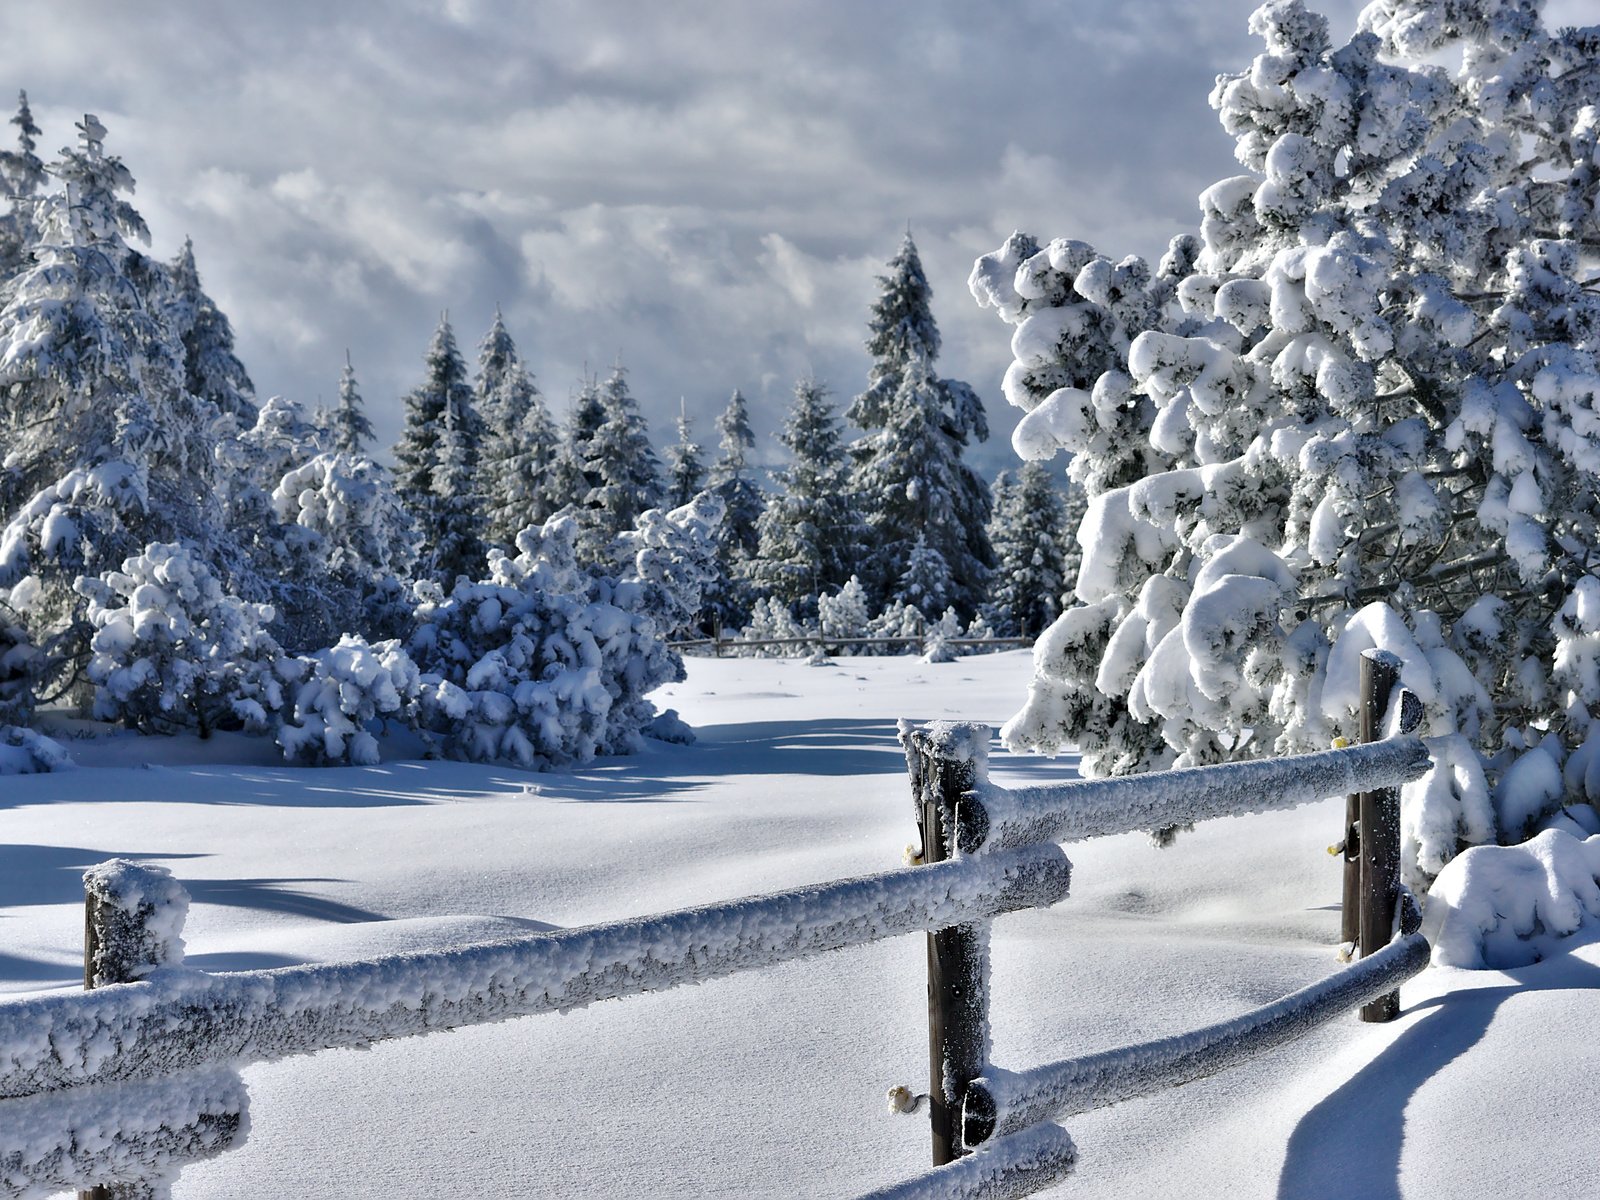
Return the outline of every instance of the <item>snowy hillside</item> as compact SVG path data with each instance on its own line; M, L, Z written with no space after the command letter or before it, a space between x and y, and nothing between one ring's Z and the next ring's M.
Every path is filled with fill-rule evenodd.
M338 959L638 914L893 867L915 834L895 717L1001 719L1010 712L1026 658L1015 652L932 666L909 659L845 659L821 668L787 660L691 660L689 680L659 695L698 728L701 740L555 775L419 760L311 771L276 766L274 747L243 739L114 739L70 744L83 770L9 780L0 804L8 832L0 894L0 988L11 994L73 984L81 971L81 867L118 854L169 866L195 897L187 928L189 965L215 971ZM921 1170L928 1154L925 1122L884 1112L885 1088L927 1086L923 946L915 936L685 990L246 1070L253 1126L243 1149L184 1171L177 1197L534 1195L616 1197L849 1196ZM1387 1027L1340 1020L1252 1067L1069 1122L1083 1160L1061 1196L1483 1197L1581 1194L1597 1158L1589 1147L1551 1135L1597 1098L1592 1077L1567 1051L1600 966L1593 947L1515 973L1432 970L1405 989L1403 1018ZM1210 823L1159 852L1138 835L1073 845L1074 895L1055 909L995 921L995 1060L1011 1068L1194 1027L1256 1006L1333 971L1339 867L1324 851L1342 822L1337 800L1284 814ZM1060 778L1071 766L995 752L994 777L1008 783Z

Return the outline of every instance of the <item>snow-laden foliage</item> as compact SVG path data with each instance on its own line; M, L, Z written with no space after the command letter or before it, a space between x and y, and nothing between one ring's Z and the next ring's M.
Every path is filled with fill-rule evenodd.
M818 621L820 630L825 634L841 637L867 637L870 621L866 591L859 577L853 574L836 593L817 597ZM845 653L853 652L851 647L843 647Z
M744 623L758 594L749 582L750 568L759 551L760 539L759 523L767 501L747 461L746 454L755 444L746 398L737 388L715 423L719 433L719 455L709 471L709 488L724 505L724 515L718 536L721 574L706 596L706 619L728 625Z
M407 577L416 558L416 534L384 468L365 456L344 452L322 453L283 475L271 497L275 516L282 522L310 530L321 536L328 566L336 574L373 584L391 577Z
M87 676L96 685L94 715L146 732L170 733L180 729L197 729L202 737L219 728L267 729L283 700L278 668L282 653L266 629L274 615L270 606L253 604L226 593L206 563L185 545L153 543L114 571L80 579L78 589L88 600L86 618L94 628Z
M776 597L766 597L756 601L752 607L750 620L737 635L740 641L763 641L802 638L810 632L795 617L789 607ZM756 657L789 657L801 652L803 647L796 645L748 646L739 650L740 655Z
M707 471L703 461L703 448L693 439L692 428L686 410L681 409L676 425L678 441L667 449L666 505L679 507L690 502L706 483Z
M21 726L0 724L0 775L43 773L70 768L74 764L66 749L53 739Z
M758 520L759 547L748 573L754 586L806 616L823 593L841 587L852 575L866 546L866 530L848 486L848 463L837 418L827 400L827 388L811 378L796 384L793 405L780 439L791 455L791 464L773 476L776 489Z
M254 387L244 366L234 353L234 336L230 321L201 286L191 240L187 238L169 269L171 285L165 303L166 315L184 348L184 385L191 394L212 404L222 415L234 417L240 425L247 427L255 421L257 409L254 399Z
M637 529L622 532L610 550L621 577L638 582L644 590L637 610L647 614L663 636L688 636L706 590L719 578L717 533L724 515L721 503L713 492L694 495L690 502L669 512L651 508L640 516Z
M410 652L424 674L418 712L423 727L442 738L446 754L474 761L501 760L539 768L590 760L595 754L631 752L639 747L640 729L655 713L645 694L660 684L682 678L681 661L669 651L651 612L661 612L662 590L653 582L588 575L576 562L574 520L563 516L519 534L516 558L491 549L486 581L459 579L449 593L430 581L417 584L419 602Z
M930 617L952 602L967 617L977 609L993 556L985 529L991 513L988 484L960 459L970 439L987 440L988 428L982 402L965 382L939 378L933 370L941 342L931 310L931 292L909 231L887 274L879 279L881 292L871 311L867 349L873 358L867 390L854 399L846 415L866 433L849 448L853 463L851 486L869 529L871 564L864 580L874 605L906 594L901 584L918 540L941 557L950 576L949 594L917 600Z
M1075 741L1090 772L1103 775L1311 748L1355 731L1350 664L1369 645L1398 653L1436 736L1467 738L1488 771L1466 770L1459 752L1438 768L1451 776L1412 790L1432 811L1408 819L1430 874L1466 839L1485 837L1485 790L1549 729L1569 746L1584 737L1600 699L1586 641L1600 625L1600 587L1593 566L1600 472L1599 299L1591 284L1600 229L1593 78L1600 56L1595 30L1546 31L1532 8L1480 0L1444 5L1378 0L1348 45L1332 46L1325 21L1296 0L1272 0L1250 18L1266 48L1245 73L1221 78L1211 97L1247 171L1203 192L1199 233L1178 238L1155 271L1136 258L1114 263L1078 241L1039 245L1020 233L973 268L973 296L1016 327L1004 394L1025 412L1013 444L1029 460L1069 450L1072 474L1089 492L1075 603L1038 643L1030 703L1005 729L1008 744L1051 751Z
M420 671L396 639L370 644L357 635L344 635L336 645L299 660L301 677L286 689L293 697L276 735L288 761L319 765L374 765L380 760L373 724L391 716L406 722L422 690Z
M341 372L336 405L331 415L332 450L339 453L359 456L364 454L368 445L374 441L374 431L367 417L353 365L347 350L345 364Z
M1044 463L1026 462L1014 481L1003 472L993 485L994 509L989 532L997 560L983 612L1000 636L1017 637L1026 630L1037 633L1052 623L1061 611L1067 580L1063 549L1073 532L1067 526L1062 496L1053 485Z
M35 195L46 183L47 177L44 165L35 152L41 130L34 122L26 91L18 93L18 109L9 123L17 127L17 150L0 151L0 189L10 201L9 211L0 218L0 274L8 278L23 266L27 250L37 239Z
M35 701L34 686L42 666L40 650L34 644L19 614L0 601L0 725L25 725L31 717Z
M550 495L548 474L557 452L558 438L554 422L498 311L479 348L478 373L473 387L477 405L485 424L485 436L479 462L478 492L486 497L486 539L494 545L512 546L517 533L529 525L543 523L559 504Z
M629 388L625 369L618 363L599 391L604 417L589 442L585 471L594 480L584 503L579 552L584 562L603 563L613 538L637 525L642 513L659 505L664 491L660 463L650 443L647 424Z

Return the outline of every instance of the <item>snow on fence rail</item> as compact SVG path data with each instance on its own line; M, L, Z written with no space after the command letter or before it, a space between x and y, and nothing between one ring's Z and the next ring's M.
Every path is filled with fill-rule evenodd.
M1224 765L1143 777L1006 791L987 782L987 726L941 723L902 731L922 842L916 867L648 917L368 961L213 975L179 968L187 896L166 871L113 861L87 873L86 993L0 1001L0 1190L17 1197L92 1183L142 1183L155 1196L180 1165L238 1144L248 1125L239 1065L554 1010L714 978L922 930L929 938L930 1121L935 1168L922 1176L874 1192L866 1200L1021 1197L1050 1185L1075 1169L1078 1150L1054 1119L1212 1073L1288 1041L1424 968L1428 945L1404 916L1405 936L1389 945L1383 907L1362 911L1367 957L1334 977L1239 1018L1183 1035L1012 1073L989 1063L987 963L990 919L1005 912L1052 905L1066 896L1072 869L1058 841L1286 807L1355 789L1389 789L1427 769L1427 749L1409 736L1298 758ZM1399 886L1380 870L1371 881L1378 892Z

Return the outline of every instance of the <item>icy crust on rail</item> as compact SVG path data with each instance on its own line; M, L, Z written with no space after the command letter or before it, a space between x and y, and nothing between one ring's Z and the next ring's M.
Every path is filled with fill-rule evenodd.
M1075 1168L1078 1150L1067 1131L1053 1124L1043 1124L995 1141L967 1155L915 1178L875 1190L859 1200L1003 1200L1030 1195L1066 1178Z
M1064 1118L1221 1072L1260 1053L1296 1039L1317 1026L1391 990L1429 965L1429 944L1419 932L1400 938L1382 950L1326 979L1241 1016L1197 1030L1138 1045L1117 1048L1014 1073L994 1069L968 1087L964 1140L978 1143L993 1133L1004 1135L1042 1121Z
M1263 759L1131 776L1012 789L985 782L958 809L960 846L969 853L981 846L998 849L1049 841L1064 842L1139 830L1152 830L1208 819L1286 809L1328 797L1398 785L1428 772L1430 751L1420 738L1406 737L1352 747L1278 759Z
M1040 847L889 872L650 917L439 951L390 956L369 962L305 966L223 975L162 970L141 984L0 1003L0 1098L100 1082L167 1074L210 1062L271 1060L325 1048L363 1046L378 1040L584 1005L594 1001L679 986L916 931L944 928L1013 910L1054 904L1066 895L1071 867L1058 847Z
M1429 893L1424 926L1434 943L1433 961L1436 965L1472 969L1522 967L1563 951L1562 940L1600 920L1600 835L1579 838L1561 829L1548 829L1521 845L1473 847L1445 866Z
M209 1068L160 1080L123 1083L74 1092L0 1101L0 1195L29 1199L100 1185L161 1182L172 1177L182 1166L242 1145L248 1129L248 1095L238 1073L228 1068Z

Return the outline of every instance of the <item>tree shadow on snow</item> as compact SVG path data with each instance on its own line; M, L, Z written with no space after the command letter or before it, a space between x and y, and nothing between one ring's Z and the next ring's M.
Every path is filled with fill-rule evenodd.
M1431 1077L1482 1040L1501 1004L1513 995L1532 991L1600 988L1600 968L1571 955L1544 962L1527 982L1501 987L1457 990L1404 1011L1411 1014L1431 1009L1398 1035L1367 1067L1310 1109L1299 1121L1289 1141L1277 1191L1277 1200L1402 1200L1400 1173L1406 1108L1411 1098Z

